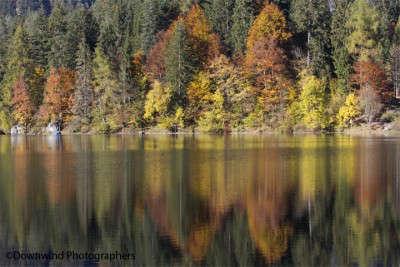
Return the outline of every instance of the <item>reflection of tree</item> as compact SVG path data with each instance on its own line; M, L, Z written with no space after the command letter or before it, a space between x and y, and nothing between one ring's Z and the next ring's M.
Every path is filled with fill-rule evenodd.
M253 163L253 175L248 184L247 188L246 205L250 234L257 248L270 264L279 261L285 254L288 248L289 238L292 233L292 228L286 220L289 204L287 201L288 197L291 192L291 183L290 178L285 176L287 169L282 160L276 148L269 148L267 153L263 153L255 156L258 160Z
M327 266L333 263L339 266L365 265L398 266L400 246L399 188L396 184L400 167L396 170L398 152L391 142L370 142L364 139L320 137L275 138L271 137L150 137L145 138L117 137L64 137L55 143L45 139L16 139L12 142L6 138L0 138L0 252L8 246L42 249L111 250L123 250L135 252L138 266L180 265L245 266L269 264L291 264L303 266Z

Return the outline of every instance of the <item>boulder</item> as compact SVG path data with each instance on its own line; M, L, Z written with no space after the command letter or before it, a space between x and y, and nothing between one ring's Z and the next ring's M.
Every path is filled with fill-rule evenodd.
M57 124L53 123L49 123L45 130L46 134L53 135L61 135L60 127Z
M25 134L25 130L24 127L23 127L19 125L16 125L12 127L10 131L10 134L13 135L21 135Z

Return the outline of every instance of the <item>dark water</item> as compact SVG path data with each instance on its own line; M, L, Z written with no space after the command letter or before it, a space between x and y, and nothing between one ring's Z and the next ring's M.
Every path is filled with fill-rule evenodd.
M65 137L58 139L48 137L20 138L0 137L0 263L17 264L5 258L8 251L45 252L69 251L106 253L115 251L134 253L135 260L120 263L151 266L170 265L251 266L255 265L338 266L397 266L400 262L400 139L379 138L317 137L174 137L132 137ZM50 262L44 264L72 264L66 261ZM95 262L86 259L75 263L90 264ZM99 265L108 266L110 261L102 261Z

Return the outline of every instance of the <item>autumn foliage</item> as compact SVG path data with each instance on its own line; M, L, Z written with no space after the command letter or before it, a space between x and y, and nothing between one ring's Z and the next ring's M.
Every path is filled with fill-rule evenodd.
M44 95L44 102L40 110L41 119L45 121L61 119L65 122L69 120L71 115L71 111L73 104L73 93L74 89L75 77L74 72L65 68L60 68L56 69L52 68L49 76L46 83Z
M285 17L283 13L275 4L271 4L267 3L259 15L254 22L249 31L247 42L247 52L246 61L249 63L254 60L253 55L254 49L257 44L261 40L274 40L278 42L282 42L287 40L292 36L287 30L287 23Z
M356 62L354 68L355 72L352 79L354 84L356 88L361 89L368 87L372 89L385 99L389 98L388 91L388 81L385 72L381 66L377 63L372 61L360 61Z
M210 26L202 8L196 3L191 9L185 17L184 19L184 23L187 29L192 46L194 51L198 54L199 58L203 59L203 63L206 63L213 59L221 53L220 41L218 36L212 32L211 26Z
M264 8L251 27L249 33L247 44L247 54L245 60L246 67L254 79L255 86L258 90L256 92L263 104L263 108L266 112L277 111L281 109L285 101L285 96L288 90L292 85L288 75L287 62L287 58L284 51L281 47L282 43L290 38L291 34L287 30L286 20L283 14L275 4L266 4Z
M165 61L166 51L177 26L178 22L182 22L188 35L191 49L194 57L198 58L205 64L210 61L221 53L220 42L219 37L213 33L202 8L196 4L184 15L180 17L170 25L170 26L166 31L159 33L157 42L150 51L147 57L147 63L146 70L149 76L155 79L162 80L166 72Z
M21 76L16 82L13 87L13 96L12 100L13 110L13 115L14 121L18 124L25 126L31 121L34 112L34 108L30 99L28 89L26 83Z

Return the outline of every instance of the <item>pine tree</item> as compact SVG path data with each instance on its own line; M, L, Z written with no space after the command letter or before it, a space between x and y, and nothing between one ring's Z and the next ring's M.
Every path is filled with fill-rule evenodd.
M7 45L9 40L8 40L10 35L8 25L7 25L5 17L1 16L0 17L0 43L5 44L0 46L0 85L3 78L4 74L6 70L6 65L7 57L6 59L7 53Z
M235 54L239 54L244 53L246 46L246 39L248 34L248 30L249 30L252 24L255 17L256 10L254 6L254 2L251 0L235 0L235 6L233 11L232 20L232 26L230 38L230 45L232 49Z
M68 27L66 16L66 11L63 5L59 2L57 2L49 18L49 30L50 36L49 42L50 50L49 54L48 63L49 67L57 68L64 67L68 67L73 60L70 58L74 55L69 54L68 31Z
M48 31L48 21L43 9L39 10L40 11L30 13L25 22L24 26L26 30L29 37L30 43L30 55L33 61L34 65L40 66L46 69L48 61L49 45L49 41L50 35Z
M79 120L81 125L86 125L90 123L92 107L93 98L92 77L92 65L91 54L89 48L86 43L84 37L79 44L79 49L77 54L76 73L76 82L74 95L74 99L72 111L76 119Z
M43 9L35 12L31 12L28 17L24 24L27 31L30 44L29 49L29 53L32 60L32 75L27 81L30 92L32 103L36 109L40 106L43 100L43 90L46 79L45 74L47 70L48 64L49 44L49 40L50 36L47 27L47 17L46 17Z
M191 47L189 45L186 29L183 23L183 21L179 21L176 26L175 30L169 43L167 47L165 56L166 72L166 80L170 85L173 92L173 103L179 106L184 106L186 101L186 85L191 79L198 66L197 65L196 59L192 57Z
M85 35L86 31L86 27L85 23L86 19L86 13L83 7L75 9L67 15L67 31L66 36L67 44L66 51L68 55L66 66L71 69L75 69L76 61L76 54L78 50L80 42Z
M328 1L322 0L293 0L291 3L290 15L296 27L297 33L304 33L306 36L306 44L307 50L306 63L307 67L311 69L313 73L320 75L326 75L331 73L331 65L332 65L330 53L331 49L329 37L331 22L331 13Z
M337 2L332 17L331 36L332 50L332 54L336 77L341 81L342 87L346 88L349 80L349 76L351 72L351 59L348 50L347 50L345 41L349 34L347 28L342 26L345 25L347 20L347 11L350 5L351 0L341 0Z
M156 37L158 30L158 18L160 14L160 10L158 5L158 1L150 0L143 0L143 4L142 27L141 36L142 49L146 54L156 41Z
M235 0L215 0L205 5L205 10L213 30L216 33L220 36L222 42L229 52L231 49L230 37L232 24L232 14L231 14L235 4Z
M15 31L14 35L11 41L8 51L8 58L4 78L1 84L1 100L3 109L5 116L9 116L11 114L12 98L12 89L17 80L21 78L26 79L30 77L31 65L31 60L29 57L29 44L26 32L20 24Z
M100 127L101 131L110 131L110 118L113 114L114 109L118 107L120 104L121 95L118 89L118 82L112 69L110 64L107 59L103 51L98 47L97 47L95 51L95 55L93 71L94 79L94 99L95 99L93 111L93 118L95 123Z
M380 47L378 38L379 36L380 23L379 14L366 0L355 0L350 7L350 15L345 26L349 31L349 35L346 41L346 46L351 55L357 59L359 56L361 60L366 60L380 56L381 52L379 48Z

